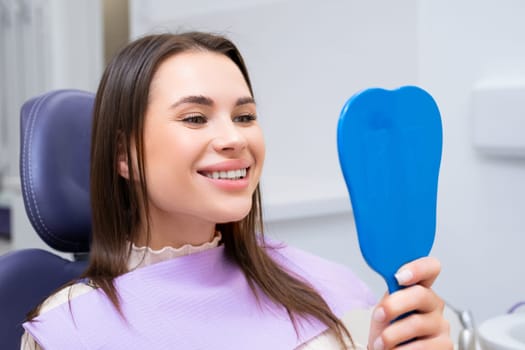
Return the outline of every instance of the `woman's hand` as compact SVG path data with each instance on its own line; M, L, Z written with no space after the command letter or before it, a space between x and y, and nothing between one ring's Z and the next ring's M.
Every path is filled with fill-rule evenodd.
M434 293L431 287L440 272L440 263L436 258L425 257L411 262L401 267L396 275L399 284L408 287L389 295L385 295L377 305L372 316L368 346L368 350L398 349L402 350L423 349L427 350L436 349L445 350L454 348L449 333L449 324L443 317L444 301ZM392 323L391 321L409 312L414 312L408 316Z

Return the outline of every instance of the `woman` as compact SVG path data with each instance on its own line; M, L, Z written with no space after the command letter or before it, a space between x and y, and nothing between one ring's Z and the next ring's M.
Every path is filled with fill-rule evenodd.
M178 35L166 34L148 36L134 41L122 50L106 68L96 95L91 154L91 198L93 218L93 234L90 263L83 280L59 291L30 316L22 344L22 348L173 348L194 349L215 348L244 349L291 348L310 349L347 348L353 344L350 333L340 318L352 309L372 306L370 292L357 278L343 268L304 253L267 242L263 236L259 185L265 151L262 133L257 121L257 111L247 70L240 54L233 43L223 37L193 32ZM410 287L383 298L374 309L367 346L371 349L452 349L447 324L442 315L443 303L430 287L439 273L439 264L435 259L425 258L407 264L398 274L399 283ZM410 311L417 311L410 316L392 323L394 319Z

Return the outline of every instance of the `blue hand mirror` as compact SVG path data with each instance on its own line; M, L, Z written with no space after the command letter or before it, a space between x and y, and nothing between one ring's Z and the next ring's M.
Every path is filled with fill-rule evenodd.
M440 114L436 103L428 93L418 87L406 86L392 91L377 88L365 90L351 97L344 106L339 119L337 139L339 160L351 200L361 253L368 265L386 280L390 294L401 288L393 276L402 265L412 260L429 255L435 237L437 186L442 148L442 130Z

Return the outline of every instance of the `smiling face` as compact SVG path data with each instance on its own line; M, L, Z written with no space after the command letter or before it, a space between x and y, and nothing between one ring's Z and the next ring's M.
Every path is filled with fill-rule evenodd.
M152 237L155 242L156 235L163 234L173 243L198 243L198 236L204 234L209 236L216 224L241 220L248 214L252 205L252 195L258 184L264 159L265 150L262 132L256 118L256 107L248 86L241 72L234 62L224 55L203 51L192 51L178 54L167 59L160 65L152 80L148 106L144 121L144 154ZM126 177L126 162L122 160L119 164L120 173Z

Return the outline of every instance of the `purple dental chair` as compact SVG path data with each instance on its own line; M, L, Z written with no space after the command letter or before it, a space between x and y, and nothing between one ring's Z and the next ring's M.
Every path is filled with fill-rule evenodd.
M36 232L48 246L59 251L72 254L72 260L68 260L42 249L29 249L11 252L0 257L0 350L18 350L23 330L21 326L27 313L58 288L67 282L77 278L86 269L91 235L91 217L89 193L89 158L91 138L91 125L94 97L92 93L76 90L57 90L36 97L26 102L21 108L21 138L20 169L23 198L27 215Z

